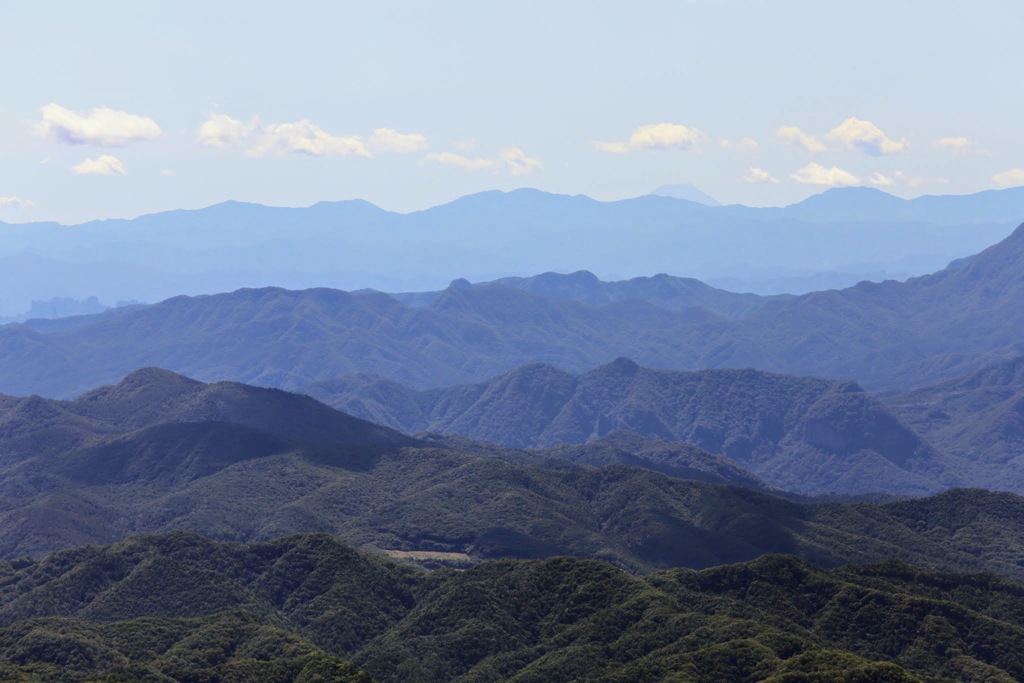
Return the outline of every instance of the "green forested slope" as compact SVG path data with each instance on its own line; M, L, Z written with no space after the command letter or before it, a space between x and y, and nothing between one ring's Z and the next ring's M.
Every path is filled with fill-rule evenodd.
M466 571L426 572L370 557L324 535L298 536L261 544L218 544L188 533L133 538L115 545L62 551L43 559L0 566L0 659L11 672L71 671L85 681L83 672L129 667L171 675L190 667L207 672L191 680L262 680L252 672L275 671L276 680L360 680L352 669L300 640L305 639L334 656L351 661L380 681L921 681L1014 681L1024 677L1024 587L993 576L937 574L894 562L824 571L789 556L769 555L750 562L699 570L675 569L637 578L598 561L566 558L491 561ZM336 667L352 678L317 679L306 669Z
M316 647L303 638L244 611L229 611L203 618L177 618L146 617L115 622L90 621L63 617L27 619L0 629L0 679L14 683L46 683L125 682L170 683L175 681L257 683L372 683L372 677L347 662Z

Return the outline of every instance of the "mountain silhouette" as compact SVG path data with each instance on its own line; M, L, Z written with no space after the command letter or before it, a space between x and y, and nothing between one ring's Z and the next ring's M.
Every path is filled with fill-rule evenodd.
M713 282L729 282L736 291L800 293L879 277L904 277L933 271L1002 239L1024 218L1024 192L1017 188L960 196L900 199L876 190L837 188L783 208L711 207L676 198L652 195L610 202L525 189L469 195L439 206L407 214L388 212L361 200L322 202L306 208L269 207L239 202L68 226L46 223L0 226L0 318L23 314L34 301L63 297L156 302L179 294L197 295L273 285L291 289L322 287L406 292L432 290L458 276L476 282L544 272L574 272L585 268L609 280L666 273Z

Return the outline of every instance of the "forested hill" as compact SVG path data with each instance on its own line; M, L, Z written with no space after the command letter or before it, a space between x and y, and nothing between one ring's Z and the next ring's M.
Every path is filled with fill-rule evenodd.
M567 558L488 562L464 572L443 571L430 574L359 552L325 535L294 536L260 544L223 544L181 532L59 552L40 560L0 564L0 671L10 680L159 679L295 681L367 681L348 660L382 683L410 681L568 681L572 680L785 681L1014 681L1023 678L1024 588L990 575L939 575L897 562L824 571L792 557L772 555L749 562L696 571L677 569L637 578L600 562Z
M524 366L484 383L418 392L388 380L360 375L312 385L308 393L342 410L410 433L427 431L466 436L516 447L539 447L565 443L583 443L621 428L657 439L687 442L728 458L778 487L797 491L861 493L882 490L911 494L932 492L962 483L959 461L947 459L914 433L880 401L854 383L773 374L749 370L712 370L681 372L643 368L624 357L577 376L540 363Z
M891 409L916 431L937 447L962 463L965 470L969 469L978 485L994 488L1024 489L1024 424L1024 356L1019 356L973 373L887 397Z

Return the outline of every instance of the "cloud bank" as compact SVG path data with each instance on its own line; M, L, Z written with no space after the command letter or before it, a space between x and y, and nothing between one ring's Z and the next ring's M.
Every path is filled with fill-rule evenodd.
M27 208L31 208L35 206L33 202L28 200L24 200L16 196L0 196L0 206L6 207Z
M527 175L541 169L544 165L539 159L530 157L520 148L509 148L502 151L496 158L484 157L478 157L472 158L451 152L445 152L430 154L425 157L426 160L447 165L452 165L470 171L474 171L491 169L495 171L505 169L512 175L517 177Z
M1003 187L1009 187L1024 186L1024 168L1015 168L994 174L992 177L993 182L998 186Z
M87 159L76 165L71 169L75 174L82 175L127 175L127 170L121 161L117 158L111 155L102 155L95 159Z
M979 146L975 142L964 136L952 136L938 139L933 144L934 147L948 151L957 156L965 155L980 156L991 156L992 152Z
M781 180L772 175L767 171L763 169L755 167L751 167L743 177L743 181L746 183L759 184L778 184Z
M806 133L796 126L781 126L777 130L775 135L776 139L805 152L813 154L822 152L827 149L825 145L814 136Z
M493 159L480 157L475 158L471 158L458 154L450 152L441 152L427 155L426 160L448 165L451 165L471 171L493 168L497 165L497 161Z
M934 146L954 151L961 151L967 148L970 143L967 137L960 136L958 137L945 137L935 141Z
M888 137L876 126L871 122L850 117L828 133L826 137L843 142L848 149L856 150L872 156L880 156L899 153L905 151L909 145L905 138L898 141L893 140Z
M348 156L371 157L370 152L359 136L334 136L308 120L277 124L262 124L256 116L246 123L223 114L212 114L197 130L197 141L202 145L216 148L239 147L252 156L262 156L272 153L283 155L295 153L317 156Z
M797 183L804 184L836 187L843 186L855 186L860 184L861 180L854 175L840 168L834 166L828 168L812 162L791 174L790 178Z
M826 139L841 143L846 149L858 151L873 156L881 156L903 152L910 146L905 138L897 141L890 138L872 122L849 117L825 135ZM781 126L776 130L775 138L795 148L808 153L815 154L827 151L829 147L817 137L802 130L796 126Z
M620 154L638 150L657 150L690 149L697 145L703 138L703 134L696 129L681 124L661 123L644 125L635 129L627 142L615 142L593 141L592 146L599 151L607 153Z
M504 150L501 154L501 158L513 176L521 176L530 174L542 167L542 163L539 159L528 157L520 148L511 148Z
M153 119L108 108L95 108L87 115L81 115L52 102L41 108L41 121L34 126L34 132L37 136L49 139L62 144L77 145L89 145L105 147L122 147L136 141L156 140L163 132Z
M429 147L425 136L413 133L401 133L394 129L388 128L379 128L374 131L369 140L369 144L374 150L401 153L412 153L422 151Z

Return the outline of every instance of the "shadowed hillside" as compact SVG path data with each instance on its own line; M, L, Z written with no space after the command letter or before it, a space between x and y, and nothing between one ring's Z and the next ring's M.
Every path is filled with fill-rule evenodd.
M309 393L342 410L410 432L428 431L462 435L515 447L540 447L563 443L584 443L621 428L652 438L688 442L713 453L721 454L777 486L795 491L860 493L872 491L915 493L934 491L959 482L955 466L933 450L875 398L853 383L776 375L748 370L710 370L698 372L675 372L642 368L627 359L621 359L578 376L544 365L528 365L481 384L417 392L388 381L366 377L343 378L310 386Z

